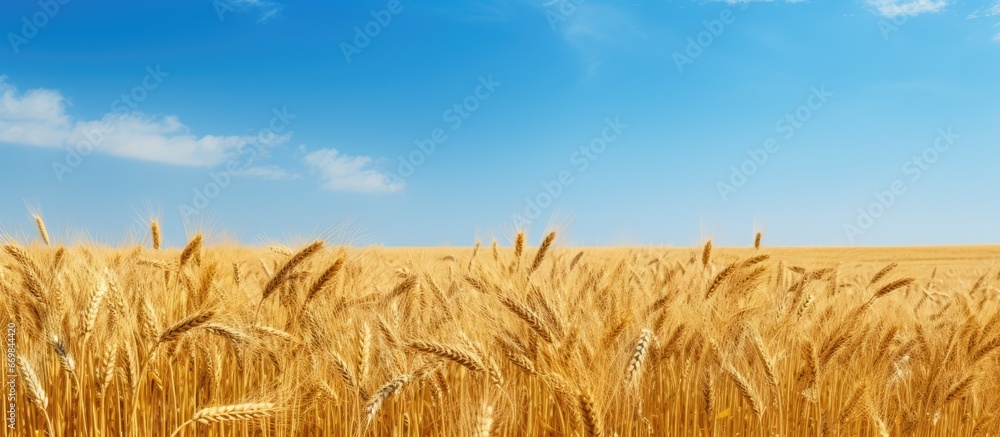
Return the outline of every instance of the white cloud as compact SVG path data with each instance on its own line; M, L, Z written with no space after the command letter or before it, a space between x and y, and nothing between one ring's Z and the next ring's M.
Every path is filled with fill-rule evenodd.
M219 165L238 155L242 148L264 146L257 149L258 158L267 156L269 148L286 143L292 134L266 136L232 135L228 136L212 135L196 136L175 116L151 117L135 112L111 112L96 120L77 119L67 112L68 101L58 90L36 89L20 92L0 74L0 144L50 148L84 148L99 153L126 158L174 165L211 167ZM329 190L374 193L388 193L403 190L404 182L392 182L389 176L375 168L373 158L365 156L350 156L333 149L323 149L305 155L305 164L319 174L323 188ZM239 175L276 180L287 180L301 177L299 173L274 166L254 166L241 171Z
M0 75L0 142L17 143L33 146L48 146L59 145L69 134L72 128L69 118L65 113L64 97L56 91L40 89L30 90L19 96L15 87L7 83L7 77Z
M888 18L893 18L901 16L913 16L925 13L930 13L937 12L948 6L948 0L867 0L869 6L874 7L877 13Z
M0 76L0 143L51 148L76 147L82 144L96 152L121 157L183 166L212 166L220 164L238 153L240 149L253 143L255 138L250 136L193 135L177 116L152 117L136 112L122 112L108 113L98 120L77 120L66 112L66 99L57 90L35 89L21 93L7 81L6 76ZM267 142L266 146L272 146L288 140L287 134Z
M327 190L373 193L389 193L399 191L406 185L402 182L392 182L387 174L373 168L372 158L365 156L353 157L342 153L335 149L322 149L306 155L305 162L308 166L318 172L323 183L322 187Z

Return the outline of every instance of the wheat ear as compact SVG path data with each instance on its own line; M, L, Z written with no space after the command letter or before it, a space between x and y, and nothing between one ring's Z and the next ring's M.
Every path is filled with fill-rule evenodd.
M274 403L246 403L232 405L211 407L200 410L189 420L185 422L172 433L171 437L178 435L181 430L193 423L198 423L207 425L215 423L223 422L258 419L270 416L274 411Z
M34 217L40 235L45 244L48 245L50 244L50 238L43 220L37 213Z
M556 236L556 232L550 232L545 238L542 242L529 270L529 275L538 269L541 265Z
M309 245L301 250L289 259L285 263L270 279L263 289L261 301L258 307L258 313L260 307L267 298L280 286L288 279L294 269L319 251L324 245L323 241L318 241Z
M479 358L469 353L450 347L438 344L417 341L410 343L409 347L417 351L437 356L454 362L463 366L472 371L485 371L485 366Z
M520 267L521 258L523 253L526 237L524 232L519 232L515 239L514 252L514 256L515 260L511 263L510 269L513 270Z
M712 252L713 245L712 240L708 240L704 246L702 253L701 260L704 267L707 267L710 261Z
M197 261L200 260L200 254L203 236L199 234L195 236L183 250L180 257L179 267L184 267L187 263L193 259Z
M588 437L600 437L602 434L602 430L600 420L600 413L597 409L590 394L585 390L580 393L579 398L580 410L582 415L585 428L585 432Z
M152 220L150 225L152 238L153 249L158 250L161 248L162 238L161 233L161 229L159 224L156 220Z
M869 287L874 285L877 283L887 275L894 269L899 265L895 262L890 264L883 268L873 276L869 283Z
M552 335L550 331L542 322L536 313L522 304L512 299L502 295L497 295L502 304L529 325L536 334L548 343L553 343Z
M410 375L401 375L391 380L384 385L375 393L371 397L365 407L366 423L370 425L375 416L381 408L382 404L389 398L401 390L406 383L413 377Z
M88 340L93 330L101 304L108 291L109 287L106 280L102 280L91 299L83 318L84 323L84 337L83 344L86 346Z
M25 381L28 400L42 413L46 424L47 432L48 436L54 436L52 425L47 411L48 403L48 398L37 375L34 371L29 362L24 357L18 356L17 361L17 367L21 376Z
M626 385L633 388L637 386L642 372L642 366L648 354L653 338L653 332L649 329L643 329L638 338L633 353L626 370L626 378L625 376Z

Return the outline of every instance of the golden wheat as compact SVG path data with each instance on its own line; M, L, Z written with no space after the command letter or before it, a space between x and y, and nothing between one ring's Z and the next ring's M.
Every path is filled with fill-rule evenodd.
M215 246L198 234L183 248L150 246L116 249L88 246L62 248L6 242L0 256L0 314L16 328L16 405L13 435L220 435L243 436L346 435L617 435L621 436L826 435L998 435L996 369L1000 367L1000 295L992 262L1000 253L996 248L876 249L789 249L761 247L758 233L752 247L642 248L562 250L551 232L528 260L525 234L518 232L511 248L492 244L489 256L477 250L326 247L321 240L298 249Z

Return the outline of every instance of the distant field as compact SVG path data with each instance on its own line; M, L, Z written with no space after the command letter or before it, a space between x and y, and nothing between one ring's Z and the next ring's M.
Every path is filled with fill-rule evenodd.
M673 435L997 435L1000 316L997 291L999 247L803 249L799 248L561 248L548 237L540 247L515 247L364 249L325 246L254 248L204 246L198 236L184 250L5 245L0 256L0 311L15 331L12 353L17 375L12 436L47 431L57 435L447 435Z

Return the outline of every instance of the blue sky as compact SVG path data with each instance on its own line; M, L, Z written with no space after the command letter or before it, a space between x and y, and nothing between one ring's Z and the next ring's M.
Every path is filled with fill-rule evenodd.
M29 210L40 212L59 241L93 240L113 244L136 238L152 215L161 221L169 244L178 245L199 229L247 243L329 237L358 244L413 245L466 245L495 238L506 244L516 229L527 229L534 242L548 229L558 229L565 245L695 245L711 237L720 245L747 245L759 229L770 245L893 245L1000 243L997 161L1000 157L1000 3L951 0L882 0L745 2L546 0L320 2L252 0L151 2L44 0L0 3L0 171L0 230L17 238L33 235Z

